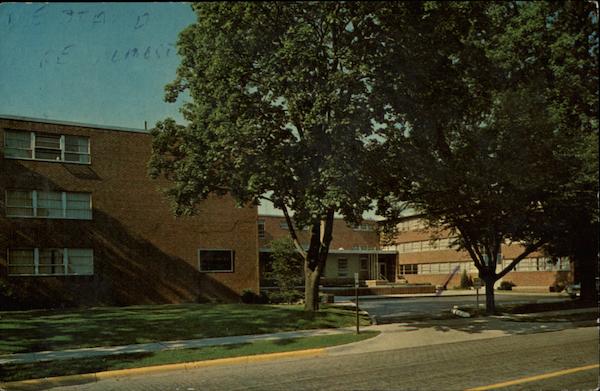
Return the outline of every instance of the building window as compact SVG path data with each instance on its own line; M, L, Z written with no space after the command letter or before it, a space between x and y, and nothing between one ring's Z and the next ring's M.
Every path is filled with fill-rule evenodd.
M33 249L8 249L8 271L9 275L32 275L36 274L34 251Z
M361 257L360 260L360 270L363 271L368 271L368 257Z
M199 249L199 270L205 272L234 272L234 250L223 250Z
M369 224L360 224L352 226L352 229L355 231L373 231L373 226Z
M5 131L5 136L4 149L5 157L20 158L25 159L29 159L33 158L32 152L31 137L31 132Z
M33 192L31 191L10 190L6 192L6 216L34 217L34 211Z
M289 230L289 229L288 225L286 221L281 221L283 222L280 222L279 226L280 228L285 230Z
M263 220L258 220L258 235L259 239L265 239L265 221Z
M7 190L6 195L6 215L9 217L30 217L60 219L79 219L88 220L92 219L92 214L91 193L53 192L49 191Z
M399 275L413 274L417 274L418 272L418 265L416 264L407 264L403 265L399 265Z
M37 191L37 205L33 208L36 212L36 217L57 218L63 218L62 192L51 192Z
M348 275L348 260L344 258L339 258L337 262L338 264L338 277L347 277Z
M91 194L87 193L64 193L66 198L65 203L65 217L71 219L92 219L91 198Z
M93 275L93 249L61 248L35 248L33 249L8 249L8 265L9 275L38 275L42 276L63 275Z
M51 134L46 134L35 132L6 130L5 133L5 145L4 152L6 158L28 159L65 162L86 164L90 164L90 157L89 138L82 136Z

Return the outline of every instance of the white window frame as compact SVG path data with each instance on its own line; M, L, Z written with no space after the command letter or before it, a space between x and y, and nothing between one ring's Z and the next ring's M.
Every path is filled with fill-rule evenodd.
M338 277L342 278L350 276L349 275L349 262L347 258L338 258L337 261L337 266L338 270L337 271ZM342 270L342 268L340 268L340 261L344 261L345 262L345 266Z
M38 216L38 190L10 189L5 190L5 205L6 217L11 218L29 218L52 219L82 220L93 220L93 208L92 197L91 193L85 192L60 192L56 191L55 193L61 193L61 204L62 212L60 217L42 216ZM25 191L32 192L32 198L33 216L19 215L9 215L6 206L8 203L8 195L9 191ZM90 217L88 218L67 217L67 194L89 194L90 198Z
M355 231L359 231L370 232L374 230L373 226L369 224L363 223L364 224L359 224L351 227Z
M265 220L258 220L257 224L258 234L258 238L261 239L265 239L266 235L265 226ZM262 230L261 228L262 226Z
M57 247L47 248L41 248L43 250L58 249L62 251L63 257L63 273L40 273L39 270L40 266L39 261L40 248L36 247L32 249L30 248L18 247L11 250L33 250L34 254L34 274L24 273L10 273L10 256L11 248L7 249L7 258L8 275L11 277L18 277L23 276L27 277L34 276L40 276L44 277L53 276L87 276L94 275L94 254L93 249L87 248L70 248L74 250L79 249L91 250L91 273L69 273L69 265L68 261L69 257L69 248L56 248Z
M10 156L4 155L5 159L28 160L32 160L48 162L89 165L91 165L91 140L89 136L65 134L56 134L40 132L11 129L5 129L4 136L4 148L8 147L6 139L6 131L28 133L30 134L30 142L31 158ZM46 134L61 137L59 138L61 156L60 160L36 158L36 134L42 135ZM66 152L65 136L79 137L87 139L87 153L73 152ZM73 161L69 160L70 161L65 160L65 153L69 153L88 156L88 162Z
M219 248L199 248L197 252L198 262L198 270L203 273L233 273L235 270L235 252L233 249ZM202 270L202 266L201 251L207 252L208 251L230 252L230 262L231 268L228 270Z

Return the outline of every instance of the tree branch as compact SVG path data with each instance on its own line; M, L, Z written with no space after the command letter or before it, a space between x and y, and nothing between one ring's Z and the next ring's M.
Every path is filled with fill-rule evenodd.
M296 233L295 228L289 215L286 205L282 202L277 206L283 211L286 221L291 237L296 248L303 258L306 258L307 254L300 242L298 238Z
M512 270L520 261L533 252L538 249L549 240L544 238L537 242L531 245L527 246L524 252L517 257L503 270L497 274L497 278L500 279Z

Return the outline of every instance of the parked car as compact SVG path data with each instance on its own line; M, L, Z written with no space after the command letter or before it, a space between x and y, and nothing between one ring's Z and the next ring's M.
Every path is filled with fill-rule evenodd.
M575 283L577 284L571 284L566 286L565 290L570 297L574 299L575 298L580 296L581 284L579 283Z

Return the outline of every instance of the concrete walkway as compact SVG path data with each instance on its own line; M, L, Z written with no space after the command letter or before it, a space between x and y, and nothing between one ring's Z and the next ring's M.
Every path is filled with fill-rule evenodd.
M378 337L355 343L326 349L332 354L343 354L375 351L463 341L476 339L491 338L521 333L552 331L573 327L570 322L558 322L553 319L559 316L565 316L582 313L599 313L595 307L569 310L517 315L509 315L478 318L406 321L399 323L361 327L361 330L376 330L382 332ZM147 353L177 349L186 349L247 343L264 340L279 340L295 338L350 333L355 331L354 327L347 328L306 330L276 333L160 342L119 346L113 346L13 354L0 356L0 365L96 357L135 353ZM538 318L547 318L550 322L540 322Z
M306 330L266 334L248 335L187 340L170 341L150 343L76 349L70 349L59 351L46 351L26 353L18 353L6 355L0 355L0 365L26 363L44 361L62 360L105 356L136 353L146 353L178 349L187 349L248 343L256 341L273 340L280 340L304 337L321 336L347 333L352 332L355 328L342 328L338 329L324 329Z

